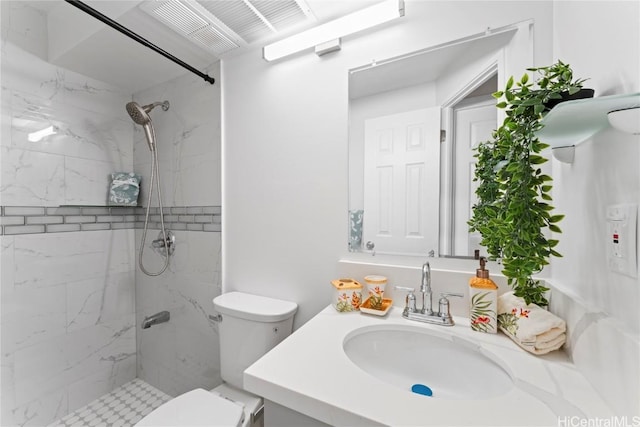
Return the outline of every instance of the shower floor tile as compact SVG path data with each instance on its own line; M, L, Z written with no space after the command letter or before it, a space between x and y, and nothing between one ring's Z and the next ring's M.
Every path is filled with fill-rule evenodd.
M154 409L171 399L170 396L139 379L136 379L97 399L85 406L48 426L50 427L131 427Z

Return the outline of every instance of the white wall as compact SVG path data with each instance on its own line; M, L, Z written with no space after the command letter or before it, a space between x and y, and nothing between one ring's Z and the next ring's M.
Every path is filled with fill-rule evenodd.
M588 303L605 311L635 334L640 333L640 311L636 309L640 296L640 280L609 271L607 265L606 207L615 204L640 202L640 169L637 164L640 153L640 138L611 129L607 129L578 146L574 163L570 165L554 162L554 176L556 180L554 194L559 209L566 213L567 218L561 225L564 233L559 236L561 241L560 251L566 254L564 258L555 260L553 266L554 279L578 295ZM555 8L555 33L554 56L571 64L576 75L590 77L585 86L595 88L596 96L640 92L640 28L637 21L640 16L639 2L588 2L577 10L571 2L558 2ZM588 22L596 19L601 30L596 33ZM570 19L574 22L570 30L563 23Z
M265 63L259 50L223 61L223 212L225 219L223 242L224 260L223 283L226 290L240 290L292 300L301 305L294 326L299 326L328 304L331 294L330 281L338 276L337 262L347 249L348 170L347 166L348 112L347 71L375 59L391 57L484 31L488 27L499 27L530 19L535 19L535 59L541 63L550 62L552 2L484 2L406 1L406 16L365 35L344 38L341 52L319 58L310 51L275 63Z
M640 280L609 271L607 264L607 243L606 206L623 203L640 204L640 136L633 136L608 128L576 147L574 164L553 163L554 199L558 211L567 215L560 225L563 231L558 249L565 257L553 260L551 282L583 306L584 310L571 310L564 300L558 306L564 311L570 327L569 349L575 362L619 414L636 415L640 414L640 310ZM554 6L554 57L571 64L577 76L590 78L584 85L594 88L597 96L640 92L640 1L579 2L557 1Z
M366 35L345 38L340 52L320 58L308 52L274 63L265 63L257 51L223 61L224 167L223 197L225 218L223 283L227 290L240 290L293 300L301 305L295 324L297 328L329 303L331 294L330 280L341 274L363 271L363 264L335 266L346 251L347 193L347 70L379 58L390 57L495 27L531 19L534 23L533 40L533 65L549 65L558 57L572 64L578 76L592 77L589 83L599 95L639 91L638 2L581 1L487 2L406 1L406 16ZM571 336L567 348L574 361L618 414L638 414L639 378L638 326L639 281L607 272L604 254L604 206L613 203L638 203L640 180L638 169L640 149L636 138L608 129L577 148L574 165L553 164L555 205L568 217L563 221L560 251L566 256L553 262L551 283L559 292L552 299L552 310L568 320ZM420 270L414 266L403 270L397 277L418 283ZM448 264L436 259L431 266Z

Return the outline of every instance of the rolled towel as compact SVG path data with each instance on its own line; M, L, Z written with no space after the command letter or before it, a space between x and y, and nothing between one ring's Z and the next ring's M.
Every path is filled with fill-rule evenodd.
M498 323L500 329L522 348L536 355L541 355L560 348L566 340L566 322L560 318L534 304L527 305L522 298L517 297L510 291L498 297Z
M109 191L108 205L112 206L136 206L140 188L140 184L141 176L132 172L117 172L111 174L111 185Z

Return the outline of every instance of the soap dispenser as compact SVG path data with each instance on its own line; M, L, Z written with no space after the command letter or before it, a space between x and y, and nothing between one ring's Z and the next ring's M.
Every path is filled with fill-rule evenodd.
M489 270L485 269L486 261L486 257L480 257L480 268L476 270L476 275L470 279L469 284L470 312L470 320L472 330L480 332L491 333L497 333L497 307L498 287L489 276Z

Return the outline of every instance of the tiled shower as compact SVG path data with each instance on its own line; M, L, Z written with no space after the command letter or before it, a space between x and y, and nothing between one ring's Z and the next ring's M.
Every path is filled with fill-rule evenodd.
M196 387L212 388L220 383L217 330L208 317L212 312L211 300L220 293L221 200L220 189L220 89L191 76L180 77L135 94L48 63L46 59L46 21L43 13L17 2L2 2L2 95L0 188L1 260L1 425L46 425L122 385L138 378L172 396ZM166 225L176 234L177 246L168 271L158 277L146 277L136 266L144 209L106 207L110 172L134 171L144 177L139 202L145 198L151 160L141 127L134 125L125 111L125 104L133 99L141 104L166 99L172 104L168 112L157 110L152 113L157 136ZM142 318L163 310L171 311L171 322L140 330ZM152 269L163 260L157 253L147 249L144 263ZM55 133L33 142L28 134L52 125ZM158 209L152 211L148 243L157 236ZM207 72L217 77L220 67L214 63Z

